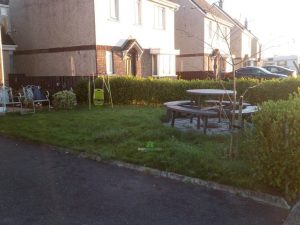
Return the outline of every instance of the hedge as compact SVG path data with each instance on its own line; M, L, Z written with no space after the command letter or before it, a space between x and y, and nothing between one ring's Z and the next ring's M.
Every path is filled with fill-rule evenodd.
M291 97L287 100L273 101L267 101L261 105L261 110L255 115L253 120L255 129L254 135L252 139L252 147L247 150L256 172L256 176L264 182L272 187L274 187L285 193L285 195L291 199L295 198L296 195L300 194L300 140L299 136L300 132L300 97L299 95L295 97Z
M182 99L189 99L190 97L186 92L187 89L216 88L220 88L233 89L233 81L197 80L188 81L184 80L153 79L149 78L147 79L141 78L127 77L121 76L123 77L111 77L110 80L111 91L114 104L139 104L152 105L163 104L164 102ZM250 87L257 86L254 88L248 89L248 90L245 96L245 100L253 104L259 104L268 100L286 100L291 93L295 92L300 85L300 79L269 80L265 81L261 81L253 79L237 79L237 97L242 94ZM102 78L98 78L95 82L97 88L102 87Z

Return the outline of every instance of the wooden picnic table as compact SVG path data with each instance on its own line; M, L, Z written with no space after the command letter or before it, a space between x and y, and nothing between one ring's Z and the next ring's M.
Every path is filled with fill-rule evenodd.
M221 120L221 114L223 111L223 104L224 96L226 95L230 96L234 95L235 92L233 90L217 89L192 89L185 91L189 94L197 97L196 99L196 103L197 107L202 108L201 105L201 97L204 96L208 96L217 97L219 102L218 107L217 105L219 112L219 123Z
M191 90L187 90L186 92L191 95L197 96L197 103L199 107L200 105L200 97L203 96L214 96L219 98L220 104L223 100L225 95L233 96L234 92L233 90L215 89L189 89Z

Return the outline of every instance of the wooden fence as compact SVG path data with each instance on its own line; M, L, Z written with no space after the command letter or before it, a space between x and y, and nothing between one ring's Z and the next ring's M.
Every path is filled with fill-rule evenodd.
M81 76L26 76L23 74L10 74L9 77L9 86L16 90L20 89L22 86L31 85L36 85L40 86L44 89L53 92L74 88L79 81L83 79L88 79L88 76L83 77Z

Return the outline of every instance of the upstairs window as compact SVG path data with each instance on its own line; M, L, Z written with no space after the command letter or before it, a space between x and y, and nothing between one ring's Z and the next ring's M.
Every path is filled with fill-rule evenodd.
M106 56L105 54L106 58L106 74L110 75L113 74L113 55L111 51L106 51Z
M213 34L213 32L212 21L209 21L209 37L212 38Z
M165 29L165 8L163 7L158 6L154 6L154 28L157 29Z
M142 24L142 4L141 0L135 0L135 24L140 25Z
M116 20L120 19L119 18L119 0L110 0L110 18Z

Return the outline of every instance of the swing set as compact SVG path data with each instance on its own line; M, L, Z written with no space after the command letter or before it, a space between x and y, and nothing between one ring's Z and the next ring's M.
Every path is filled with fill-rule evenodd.
M96 88L95 83L95 74L92 74L93 90L93 102L95 106L102 106L104 105L105 97L105 90L107 94L108 92L109 103L113 109L113 101L112 97L110 84L108 75L103 75L102 78L102 88ZM91 92L91 76L89 76L88 88L89 102L89 109L91 110L92 105Z

